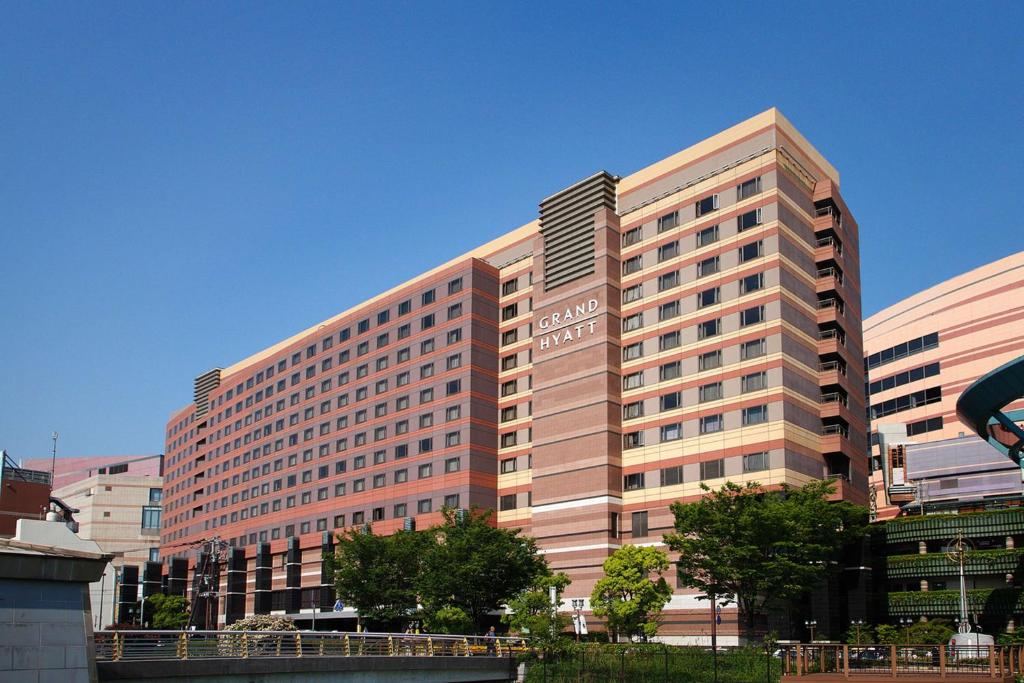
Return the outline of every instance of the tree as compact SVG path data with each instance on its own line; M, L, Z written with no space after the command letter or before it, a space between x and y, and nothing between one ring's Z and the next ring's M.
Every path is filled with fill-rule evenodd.
M152 628L163 630L175 630L184 628L188 621L188 604L184 597L159 594L150 595L145 601L145 616Z
M681 556L677 563L679 582L710 596L725 596L738 604L740 615L748 628L753 628L756 614L762 614L771 606L781 606L803 596L823 579L843 548L866 533L866 510L846 502L829 502L827 498L833 489L829 481L813 481L799 488L783 486L777 491L768 491L755 482L742 485L729 482L693 503L673 502L671 509L675 517L675 532L665 535L667 545Z
M367 620L372 628L383 630L398 630L401 623L417 609L417 594L415 585L420 574L421 558L430 540L428 536L412 532L400 531L388 536L379 536L368 527L363 530L350 529L338 535L335 553L330 560L337 597L357 610L361 619Z
M298 630L293 621L284 617L259 614L254 614L239 620L225 627L225 630L234 631L268 631L272 632L289 631L296 631Z
M604 577L597 582L591 596L591 604L594 615L607 618L609 635L616 638L619 633L631 636L638 635L645 639L656 634L660 613L672 595L672 589L661 575L669 566L667 555L656 548L625 545L614 552L603 564Z
M551 603L550 590L554 587L556 595L556 606L560 601L562 594L571 581L565 573L540 577L536 583L523 591L508 602L509 613L502 618L509 625L511 630L530 636L535 646L545 650L550 649L562 640L564 631L571 621L570 617L564 613L559 613Z
M487 613L497 609L549 572L546 562L538 552L534 539L519 535L519 529L498 528L490 524L490 511L471 510L462 512L446 507L442 512L444 522L425 532L435 541L428 545L422 560L422 570L417 583L421 600L427 613L436 612L444 607L457 607L467 614L478 632L482 631Z
M445 634L467 634L473 627L473 622L467 613L458 607L445 606L434 610L424 612L424 627L428 633Z

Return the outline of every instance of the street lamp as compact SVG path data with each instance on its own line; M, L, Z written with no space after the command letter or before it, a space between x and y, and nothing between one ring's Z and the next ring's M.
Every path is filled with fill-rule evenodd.
M861 629L865 624L864 620L859 619L855 620L851 620L851 627L855 628L856 636L856 644L861 646Z
M904 630L905 638L905 644L909 646L909 631L910 627L914 622L913 618L909 617L902 617L898 620L901 626Z
M803 621L805 625L810 631L810 642L813 643L814 641L814 632L818 622L813 619Z

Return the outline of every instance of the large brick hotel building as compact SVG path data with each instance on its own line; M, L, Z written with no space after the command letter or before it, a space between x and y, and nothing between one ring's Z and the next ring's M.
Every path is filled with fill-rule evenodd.
M857 225L839 193L839 173L774 108L624 178L600 172L541 201L538 219L227 368L211 370L196 379L194 401L172 416L167 426L164 554L182 557L188 544L218 535L235 546L236 571L247 569L245 611L299 607L271 597L302 586L315 603L325 531L369 523L378 533L437 522L442 506L495 508L499 525L520 527L537 539L552 566L574 578L565 598L588 597L606 556L624 544L658 544L671 525L670 502L700 497L700 485L755 480L772 486L834 476L840 497L866 503L867 470ZM679 588L665 615L664 635L707 635L707 604ZM723 643L735 632L735 620L725 616Z

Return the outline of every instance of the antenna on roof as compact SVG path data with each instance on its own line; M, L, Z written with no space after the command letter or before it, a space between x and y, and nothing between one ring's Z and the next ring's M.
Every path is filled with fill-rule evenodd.
M50 484L52 489L54 487L55 473L55 465L58 434L55 430L52 434L52 439L53 443L52 450L51 475L51 480Z

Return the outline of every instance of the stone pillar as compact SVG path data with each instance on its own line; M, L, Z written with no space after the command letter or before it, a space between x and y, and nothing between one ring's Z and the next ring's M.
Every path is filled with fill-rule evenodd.
M286 560L286 612L290 614L301 612L301 571L302 553L298 537L290 537L288 541L288 546Z
M335 600L335 593L333 581L333 576L330 570L330 562L326 559L334 555L334 538L333 533L329 531L325 531L322 536L321 549L321 581L319 599L318 601L319 611L326 612L332 611Z
M229 625L245 617L245 597L247 563L245 547L234 547L230 550L227 573L227 590L225 604L225 624Z
M272 558L269 543L260 543L257 549L255 571L255 581L254 614L269 614L271 610L272 568Z

